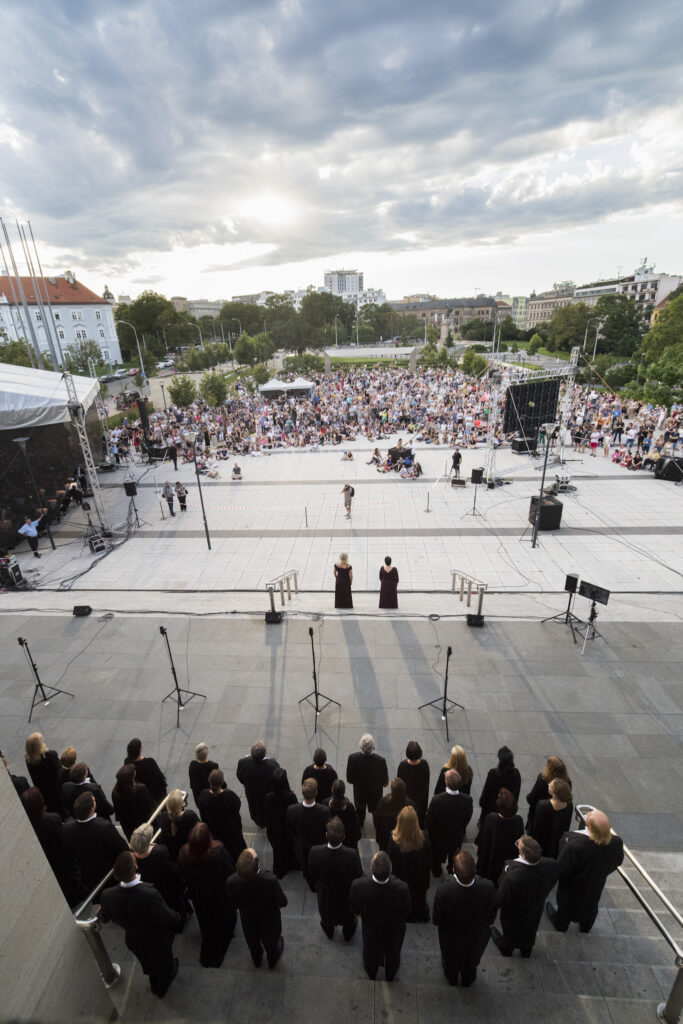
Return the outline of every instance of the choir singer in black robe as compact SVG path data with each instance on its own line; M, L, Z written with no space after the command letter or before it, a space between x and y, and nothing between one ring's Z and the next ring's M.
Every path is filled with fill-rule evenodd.
M597 916L599 901L607 878L624 860L623 842L619 836L612 834L610 822L606 815L598 810L593 810L586 817L586 829L567 833L561 838L558 865L560 879L557 892L557 911L548 903L547 910L550 919L557 931L566 931L570 922L579 922L581 932L589 932Z
M433 908L433 923L437 925L444 973L450 985L458 985L458 975L464 988L474 983L476 971L489 939L489 928L495 916L495 887L492 881L476 876L474 859L468 851L462 851L455 856L453 876L443 880L436 892Z
M539 843L525 834L516 843L519 855L516 859L507 861L498 884L496 904L500 909L500 920L502 931L495 927L491 927L491 937L503 956L511 956L515 948L519 948L523 957L530 958L546 898L557 881L558 867L554 860L542 857Z
M340 818L334 817L326 824L326 843L312 847L309 856L309 872L315 884L322 929L330 940L334 937L335 925L342 925L344 940L349 941L355 932L357 923L349 905L349 894L352 882L363 875L360 859L357 850L344 846L345 828Z
M472 797L459 791L461 777L455 769L450 769L445 775L446 791L433 797L429 805L426 818L426 826L431 842L433 858L432 871L435 877L440 877L442 870L441 865L445 860L450 867L455 854L459 851L465 836L466 828L472 816L473 810Z
M227 898L234 909L239 910L243 933L255 966L260 967L265 950L269 967L273 970L284 950L280 909L286 906L288 902L278 880L272 873L260 870L257 852L252 848L246 848L238 857L235 874L229 878L226 886Z
M352 883L350 893L350 905L353 912L362 919L363 953L364 967L370 979L375 980L379 966L384 963L386 980L393 981L400 965L400 955L406 929L406 920L412 909L408 885L391 875L391 863L387 854L380 850L372 859L370 876L363 876Z

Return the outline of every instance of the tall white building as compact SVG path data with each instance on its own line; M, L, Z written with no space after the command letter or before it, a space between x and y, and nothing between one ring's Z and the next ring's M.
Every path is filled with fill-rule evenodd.
M324 272L324 289L332 293L344 297L348 295L354 296L364 291L363 280L363 273L360 273L355 270L337 270Z
M644 259L642 264L628 277L596 282L576 288L574 301L580 301L591 307L595 305L601 296L611 294L622 294L634 300L644 319L649 321L655 308L676 288L683 282L683 276L655 273L654 265L648 266Z
M121 354L110 300L98 295L76 280L69 270L63 277L46 277L44 289L41 279L38 285L39 295L35 295L31 277L19 277L28 310L28 321L16 280L5 273L0 274L0 327L10 340L25 340L32 343L34 334L41 353L50 353L50 340L56 349L58 362L62 362L68 348L81 341L93 340L100 346L103 362L121 362Z

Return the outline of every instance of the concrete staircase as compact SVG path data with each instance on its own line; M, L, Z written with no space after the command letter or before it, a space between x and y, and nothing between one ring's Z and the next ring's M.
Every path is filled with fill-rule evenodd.
M360 928L348 945L338 930L332 943L320 929L315 897L296 871L282 880L290 905L283 911L285 951L275 970L254 969L239 926L220 970L204 969L198 964L199 936L194 919L174 942L181 969L163 1002L151 994L139 967L125 947L121 930L111 924L104 927L103 938L112 958L122 966L122 978L110 992L122 1019L129 1021L220 1022L234 1024L451 1024L458 1020L480 1024L517 1024L524 1020L570 1024L645 1024L656 1020L656 1005L667 999L676 974L673 953L617 874L609 880L596 924L589 935L582 935L574 924L566 934L555 933L544 915L532 959L503 958L489 942L474 986L467 990L449 987L442 975L436 930L432 924L409 924L399 973L394 983L368 981L362 966ZM683 857L676 854L645 852L638 857L676 907L683 905ZM244 835L270 866L270 852L263 833ZM365 868L376 848L374 840L363 839L359 847ZM628 871L644 895L651 891L636 871ZM661 918L680 943L680 931L666 915ZM432 880L430 904L439 881Z

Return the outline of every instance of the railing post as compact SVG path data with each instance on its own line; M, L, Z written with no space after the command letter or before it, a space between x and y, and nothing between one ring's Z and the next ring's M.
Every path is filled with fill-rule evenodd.
M293 573L294 583L294 587L295 593L299 594L298 593L298 574L296 570Z
M486 588L486 586L480 583L478 595L478 599L477 614L480 615L482 614L483 601Z
M270 599L271 610L274 614L275 611L274 592L274 587L267 587Z
M467 607L470 607L471 603L472 591L472 580L469 578L467 588Z
M284 591L284 586L282 578L281 580L280 578L279 585L281 601L282 606L286 605L285 604Z
M84 935L93 954L104 983L107 988L112 987L120 977L121 969L119 965L112 962L101 937L101 925L98 919L92 919L87 921L76 921L77 925Z
M286 578L287 598L288 601L291 601L291 593L290 578L290 574L288 574Z
M658 1019L666 1024L678 1024L680 1016L683 1011L683 964L680 960L677 962L678 970L677 975L666 1003L662 1003L658 1005L657 1010Z

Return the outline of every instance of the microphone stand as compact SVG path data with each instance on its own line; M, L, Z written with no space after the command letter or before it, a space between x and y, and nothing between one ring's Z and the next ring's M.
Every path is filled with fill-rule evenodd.
M31 655L27 640L18 636L18 643L22 647L34 677L35 683L31 707L28 720L31 723L32 714L35 707L40 704L48 705L52 697L59 695L74 696L72 693L52 686L45 687L40 678L37 667Z
M174 689L162 699L162 703L173 697L177 703L177 728L179 728L179 715L189 701L195 697L206 699L206 695L180 687L178 681L177 675L171 650L166 628L163 626L159 626L160 633L164 638L170 662L172 675L174 682Z
M446 730L447 740L449 740L448 715L454 708L458 708L464 711L464 706L448 697L448 681L449 661L452 654L452 647L448 645L444 678L444 691L442 697L425 703L419 706L417 710L421 710L426 707L435 707L441 710L442 719L446 724Z
M318 688L318 682L316 670L316 663L313 632L313 628L309 627L309 634L311 642L311 646L313 667L312 673L314 688L312 691L298 701L299 705L304 702L311 704L315 711L314 731L317 732L318 718L321 712L330 704L334 704L341 709L341 703L321 693ZM325 702L321 707L320 704L322 698Z

